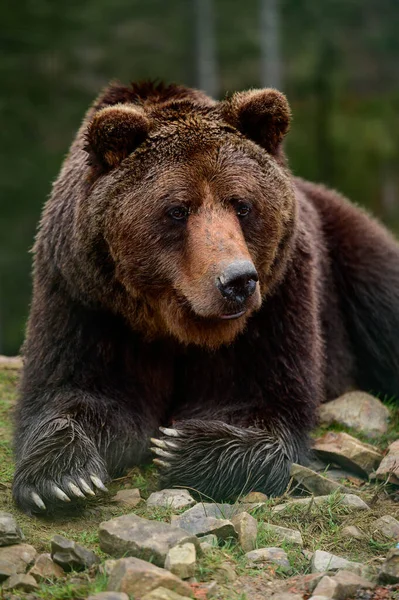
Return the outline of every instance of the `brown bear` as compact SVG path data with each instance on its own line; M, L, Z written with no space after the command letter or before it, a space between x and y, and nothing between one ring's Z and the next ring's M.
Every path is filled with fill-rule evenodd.
M148 460L151 443L163 486L190 487L216 500L228 500L252 490L279 495L287 484L291 462L306 461L309 431L314 424L317 405L353 386L390 395L399 393L399 248L388 231L336 193L291 176L281 146L291 120L286 97L274 89L244 91L218 103L198 91L179 86L145 83L109 86L86 115L44 211L35 247L33 300L24 350L24 369L17 418L15 445L17 464L13 490L16 503L27 512L41 512L95 493L109 478Z

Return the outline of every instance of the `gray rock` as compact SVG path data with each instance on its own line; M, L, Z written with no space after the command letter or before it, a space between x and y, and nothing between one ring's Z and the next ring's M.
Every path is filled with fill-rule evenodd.
M358 527L354 526L347 526L343 528L341 533L346 537L350 537L359 540L364 540L366 536L365 535Z
M381 533L385 537L392 540L399 541L399 521L390 515L385 515L378 519L373 523L373 531Z
M311 573L323 573L329 571L337 571L341 569L352 571L362 572L363 566L361 563L354 562L321 550L316 550L313 555L311 562Z
M303 540L301 534L299 530L292 529L274 525L269 523L264 523L263 527L265 531L270 533L274 535L279 542L287 542L301 546L303 546Z
M29 574L34 577L37 582L45 581L49 580L58 579L64 577L65 573L61 566L55 563L51 558L50 554L45 553L38 556L33 567L30 569Z
M165 568L182 579L188 579L195 575L196 563L196 549L193 543L187 543L178 545L170 549L166 557L165 564Z
M346 598L351 597L356 594L357 591L363 589L373 589L376 585L363 577L362 577L355 573L345 570L341 570L336 573L334 579L338 584L338 588L340 597Z
M241 506L237 512L237 507L227 504L222 505L214 504L199 503L179 516L172 516L171 520L172 524L185 530L196 536L202 536L210 534L216 535L218 539L225 540L229 538L237 538L238 534L229 518L233 516L235 511L239 514L244 510Z
M205 536L204 536L199 539L201 551L205 554L214 548L218 547L218 540L215 534L210 534Z
M228 562L223 562L218 566L213 575L217 583L223 584L230 583L234 582L237 578L237 574L232 564Z
M0 563L0 583L5 580L9 577L17 572L16 570L16 566L10 562L6 560L1 560Z
M306 467L294 463L291 467L290 476L303 488L316 496L321 496L330 494L336 491L347 492L351 493L349 490L345 490L344 486L339 483L328 478Z
M386 433L388 429L389 411L380 400L364 392L358 391L353 391L345 394L337 399L321 405L319 408L319 417L320 423L329 425L335 423L350 427L371 437L377 437Z
M153 564L137 558L122 558L116 562L108 581L107 590L113 591L123 592L131 596L140 598L146 594L160 587L170 589L179 594L190 597L191 595L191 590L190 586L168 571L158 567Z
M65 538L59 535L55 535L51 541L51 559L66 571L80 571L90 567L100 562L98 557L92 551L85 548L72 541Z
M335 599L338 600L340 597L338 591L339 585L335 578L328 576L324 576L319 582L316 587L314 591L314 597L321 597L331 600Z
M271 600L303 600L303 596L299 594L287 592L283 592L281 593L273 594L273 596L271 596Z
M11 545L18 544L25 539L23 534L20 528L17 524L12 514L5 512L0 512L0 546L7 546Z
M37 555L37 553L33 546L26 544L21 544L12 546L0 548L0 562L5 561L12 564L15 568L17 573L25 573L28 567L32 565Z
M132 508L136 507L142 500L139 489L135 488L129 489L123 489L118 491L116 495L112 499L113 501L124 506Z
M256 519L246 512L244 512L239 514L232 517L231 521L238 535L238 539L241 547L244 552L248 552L254 549L256 545L257 533L258 524Z
M302 506L308 508L312 504L319 506L328 505L331 499L330 496L316 496L318 497L294 499L284 504L278 505L272 508L272 512L282 512L294 506ZM340 498L340 506L346 506L354 510L369 510L368 505L359 497L353 494L343 494Z
M379 578L379 582L386 584L394 584L399 583L399 549L395 548L389 551L386 558L381 567Z
M186 596L182 596L178 594L171 590L161 587L160 587L143 596L142 600L190 600L191 596L190 597Z
M3 591L14 590L19 590L23 592L29 592L37 590L39 586L35 580L31 575L27 574L13 574L3 585Z
M267 548L262 548L246 553L245 556L248 562L254 565L260 564L273 564L285 570L289 570L291 569L286 552L283 549L275 547L271 547Z
M159 566L163 566L168 552L173 547L179 544L192 543L199 549L199 543L195 536L190 534L176 526L157 521L146 520L133 514L128 514L100 524L99 533L100 546L103 551L115 557L130 556L150 561Z
M377 478L394 484L399 486L399 440L397 440L391 444L390 444L388 453L384 456L375 474Z
M87 600L129 600L129 596L126 594L122 592L115 592L109 591L111 592L102 592L92 595L87 598Z
M379 465L382 459L382 455L375 447L364 443L344 432L333 432L331 431L314 441L313 448L319 457L329 463L333 462L364 477L372 473Z
M117 560L115 559L109 559L102 563L99 567L99 573L100 573L108 577L111 573L113 569L117 562Z
M189 492L183 489L166 489L152 493L147 500L147 507L157 507L170 508L176 510L193 507L196 503L196 502Z
M268 496L265 494L261 492L250 492L245 496L239 499L240 504L241 503L248 504L263 504L268 500Z

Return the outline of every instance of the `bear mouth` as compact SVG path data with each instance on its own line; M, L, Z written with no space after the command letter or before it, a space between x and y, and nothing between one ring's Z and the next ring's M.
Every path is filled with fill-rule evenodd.
M220 316L220 319L227 320L232 320L237 319L244 315L247 311L248 310L244 309L240 311L235 313L224 314Z

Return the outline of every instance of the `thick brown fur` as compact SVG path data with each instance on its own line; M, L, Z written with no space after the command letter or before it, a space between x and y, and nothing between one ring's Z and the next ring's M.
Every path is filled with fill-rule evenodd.
M17 420L14 498L26 512L40 512L89 493L90 488L134 465L148 460L150 441L160 426L169 426L162 440L154 440L163 485L192 487L216 499L229 499L252 489L276 495L285 489L291 462L306 460L309 430L314 424L317 405L354 386L392 396L399 391L399 249L394 239L379 225L336 193L291 177L280 145L289 128L290 112L286 98L275 90L251 90L217 103L198 90L149 82L127 86L113 84L96 100L83 122L45 208L35 246L34 292L24 351L25 363Z

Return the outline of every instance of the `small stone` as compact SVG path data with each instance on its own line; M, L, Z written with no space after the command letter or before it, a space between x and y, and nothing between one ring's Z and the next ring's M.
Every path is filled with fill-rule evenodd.
M377 478L394 484L399 486L399 440L397 440L389 446L388 452L383 458L375 474Z
M37 590L39 586L35 580L31 575L27 574L13 574L3 585L3 590L18 590L24 592L29 592Z
M38 556L33 567L30 569L29 574L34 577L37 582L49 580L58 579L66 575L65 574L64 570L57 564L52 560L50 554L45 553Z
M317 453L320 458L327 462L333 462L362 476L368 476L378 467L382 459L382 455L375 447L364 443L344 432L334 432L330 431L314 442L313 448Z
M361 576L352 572L345 570L339 570L334 577L334 579L338 584L338 589L340 598L344 597L345 598L352 597L358 590L363 589L373 589L375 586L375 584Z
M16 574L16 566L10 562L6 560L1 560L0 563L0 582L4 581L5 580L9 577L14 574Z
M301 534L299 530L292 529L274 525L269 523L264 523L263 527L265 531L270 533L280 542L287 542L301 546L303 546L303 540Z
M399 549L394 548L389 551L386 558L381 567L379 578L379 582L387 584L394 584L399 583Z
M190 543L186 543L174 547L170 549L166 557L165 564L165 568L182 579L187 579L194 576L196 565L196 550L194 544Z
M183 489L166 489L152 493L147 500L147 507L155 507L170 508L176 510L193 507L196 503L196 502L189 492Z
M158 567L153 564L137 558L122 558L116 562L108 581L108 591L120 591L132 596L139 598L159 587L170 589L179 594L190 597L191 595L191 590L190 586L168 571Z
M171 590L161 587L159 587L144 596L143 596L142 600L190 600L189 596L183 596Z
M346 570L362 572L363 565L360 563L349 561L346 559L321 550L316 550L312 558L311 565L311 573L323 573L329 571L336 571L342 569Z
M307 509L308 509L310 505L322 506L330 503L331 499L330 496L318 496L316 497L295 499L285 503L276 506L272 508L272 512L282 512L288 508L295 506L302 506ZM367 504L359 497L353 494L344 494L340 496L339 502L341 506L346 506L354 510L370 510Z
M399 541L399 522L395 518L390 515L385 515L375 521L373 525L373 531L376 531L380 533L385 537L392 540Z
M217 568L214 573L215 581L221 584L234 582L237 578L236 572L234 568L231 564L227 562L222 562Z
M111 574L112 570L118 561L115 559L109 559L99 566L99 572L102 574L107 576L107 577Z
M303 488L316 496L321 496L330 494L338 490L338 491L345 492L344 486L339 483L328 478L306 467L294 463L291 467L290 476Z
M294 593L298 593L304 595L311 595L315 589L319 582L325 575L324 573L312 573L291 578L286 582L289 586L288 591Z
M268 500L268 496L265 494L261 492L250 492L245 496L241 498L240 498L239 502L242 503L252 504L257 503L264 503Z
M318 596L333 600L339 598L338 593L338 589L339 585L335 578L328 576L324 576L319 582L316 587L314 591L314 596Z
M107 592L102 592L92 595L87 598L87 600L129 600L129 596L126 594L122 592L114 592L111 591Z
M12 514L5 512L0 512L0 546L7 546L11 545L18 544L25 539L23 534L20 528L17 524Z
M123 489L118 491L116 495L112 499L113 501L118 503L124 506L132 508L136 507L142 500L139 489L135 488L130 489Z
M303 596L302 595L288 592L281 592L283 593L278 593L273 595L270 600L303 600Z
M205 554L218 546L218 541L217 537L213 534L209 534L209 535L204 536L199 539L201 551Z
M179 527L162 522L144 519L133 514L128 514L100 524L99 535L100 546L103 551L115 557L131 556L150 561L163 568L168 551L173 547L179 544L192 543L199 549L199 544L197 538Z
M37 555L37 553L33 546L26 544L21 544L8 547L0 548L0 561L6 561L14 566L16 570L16 573L25 573L28 567L32 565Z
M257 530L258 524L256 519L246 512L244 512L239 514L232 517L231 521L238 535L238 539L242 549L244 552L248 552L254 549L256 544L257 534Z
M251 563L256 564L260 563L265 564L273 564L286 570L290 570L291 569L286 552L283 549L275 547L271 547L267 548L262 548L249 552L245 554L246 559Z
M218 539L225 540L229 538L237 538L238 534L229 518L231 518L236 510L234 506L226 504L221 505L210 503L199 503L179 516L172 516L171 523L176 526L181 528L190 533L197 536L204 536L210 534L216 535ZM242 507L238 513L243 511Z
M319 408L319 419L320 423L328 425L336 423L349 427L368 436L373 438L384 434L388 431L389 410L384 406L380 400L364 392L358 391L354 391L345 394L335 400L322 404Z
M365 535L358 527L354 526L347 526L342 529L342 535L346 537L350 537L359 540L364 540L366 536Z
M51 559L66 571L80 571L89 568L99 562L99 558L91 551L79 545L73 541L67 539L59 535L55 535L51 541Z

